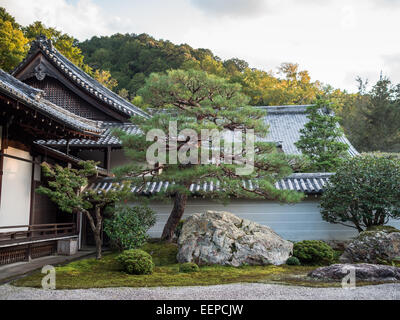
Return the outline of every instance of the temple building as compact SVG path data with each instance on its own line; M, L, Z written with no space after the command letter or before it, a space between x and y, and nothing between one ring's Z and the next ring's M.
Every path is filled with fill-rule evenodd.
M54 253L57 239L75 236L79 233L78 227L79 221L71 215L62 214L47 197L35 193L35 189L40 186L43 180L40 165L43 161L53 164L57 163L64 166L75 166L80 160L50 147L37 144L38 139L80 139L97 140L101 135L104 129L100 128L97 122L76 115L52 103L44 98L44 92L23 83L0 69L0 219L0 264L11 263Z
M40 164L44 161L48 163L74 167L82 160L95 160L100 162L97 178L109 176L111 167L119 164L122 153L120 143L111 134L111 129L117 126L129 131L134 129L129 120L132 115L150 116L102 85L78 68L53 47L51 41L42 36L31 43L31 47L27 56L10 76L0 69L0 255L0 264L23 261L54 253L59 239L78 238L80 246L84 245L82 239L86 240L86 229L90 229L82 217L63 213L45 196L37 194L35 191L45 179L41 172Z
M98 175L88 187L97 190L111 188L112 169L127 162L120 142L112 133L112 129L117 127L133 134L137 129L130 121L131 116L151 117L147 113L136 107L99 83L68 60L43 36L32 42L28 55L10 75L0 69L0 265L53 254L60 239L78 238L80 246L93 244L90 228L84 217L63 213L46 197L34 191L45 181L39 165L43 162L74 167L82 160L94 160L99 162ZM225 207L202 196L218 186L207 184L195 184L191 186L192 196L187 205L185 215L210 209L221 209L269 226L285 238L291 240L314 239L343 239L355 235L352 230L339 225L332 225L322 220L318 200L331 173L297 173L276 183L278 189L296 190L308 195L307 200L294 205L282 205L275 201L235 199ZM265 119L270 128L267 139L277 144L283 152L290 154L301 154L294 144L300 138L300 131L307 122L307 106L264 107L268 113ZM150 205L157 211L157 223L150 231L150 236L158 238L171 210L171 205L155 202ZM153 194L169 188L171 181L148 184L144 194ZM351 156L359 154L344 136L339 139L349 146L348 151ZM244 181L251 189L252 181Z

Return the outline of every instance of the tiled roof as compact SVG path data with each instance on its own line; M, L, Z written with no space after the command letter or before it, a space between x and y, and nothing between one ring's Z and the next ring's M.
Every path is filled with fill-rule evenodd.
M96 141L85 139L74 139L70 140L69 147L109 147L121 147L120 140L112 134L113 129L119 128L130 134L136 133L138 131L137 127L130 123L120 124L122 123L101 123L101 127L104 131L99 139ZM40 144L56 147L57 146L66 146L67 141L63 139L59 140L51 140L45 141L41 140L37 142Z
M277 182L276 183L276 188L280 190L292 190L309 194L321 194L329 178L334 173L295 173L288 177ZM175 184L168 182L148 182L145 188L138 189L137 187L132 187L131 192L150 195L168 191L169 186ZM193 184L189 187L192 194L201 193L212 193L212 192L220 189L220 185L218 183L214 184L209 182L198 184ZM103 180L90 185L88 189L95 190L109 191L116 188L120 185L111 179L103 179ZM246 188L253 190L256 188L256 182L248 180L244 180L243 183Z
M42 145L35 143L35 147L39 150L46 155L46 154L55 155L61 158L66 161L71 162L75 164L79 164L83 160L77 157L67 154L66 153L56 149L51 148L47 146ZM108 174L107 170L101 167L97 166L96 165L96 169L102 176L107 176Z
M29 60L32 57L40 50L57 69L78 86L102 102L107 104L111 108L128 116L132 116L136 115L148 118L149 115L107 88L102 85L70 61L57 50L52 44L51 40L46 39L44 36L40 36L32 42L30 50L27 56L13 72L15 75Z
M94 135L97 135L103 132L103 129L99 128L98 122L86 119L73 114L43 98L43 91L34 88L22 82L0 69L0 90L4 92L7 95L19 101L25 105L52 119L61 123L74 130Z
M266 106L258 107L267 110L267 114L265 121L269 126L269 132L266 140L281 143L283 151L288 154L301 154L301 151L296 148L295 144L300 138L300 130L304 128L305 124L309 122L307 108L310 105L296 105L294 106ZM343 136L337 140L349 145L348 153L352 156L358 155L357 151L345 136Z
M269 141L279 143L285 153L295 155L301 153L294 144L300 139L300 131L309 120L307 116L307 109L308 105L302 105L300 106L277 106L259 107L267 110L267 116L265 117L265 121L269 126L269 133L265 140ZM120 143L119 139L113 136L111 132L111 127L118 127L129 133L134 133L138 130L130 123L125 124L115 123L106 123L104 126L105 130L102 136L98 141L78 140L72 140L70 146L83 147L104 146L106 145L115 147L119 147ZM345 136L343 136L337 140L349 145L348 153L352 156L358 155L357 151L351 144ZM52 140L45 143L54 146L67 144L65 140L56 141Z

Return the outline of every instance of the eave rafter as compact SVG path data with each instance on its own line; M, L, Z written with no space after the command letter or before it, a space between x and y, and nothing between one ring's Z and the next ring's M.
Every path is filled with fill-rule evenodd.
M97 137L93 137L93 135L82 133L71 129L65 126L65 124L42 114L36 110L31 109L18 101L4 96L0 95L0 106L1 124L10 126L18 124L18 126L22 128L24 132L28 133L31 140L55 138L60 139L74 139L78 138L93 139L97 139Z

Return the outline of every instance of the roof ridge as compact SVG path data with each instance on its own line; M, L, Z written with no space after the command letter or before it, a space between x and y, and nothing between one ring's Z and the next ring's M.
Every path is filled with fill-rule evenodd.
M280 106L254 106L257 108L266 110L269 113L306 113L308 112L308 108L313 105L282 105Z
M14 75L19 71L33 53L39 50L63 73L78 86L82 88L90 94L95 96L99 100L116 110L130 116L138 115L147 118L151 116L134 105L100 83L80 68L73 63L54 47L51 40L42 35L31 42L31 47L25 59L16 67L12 73Z

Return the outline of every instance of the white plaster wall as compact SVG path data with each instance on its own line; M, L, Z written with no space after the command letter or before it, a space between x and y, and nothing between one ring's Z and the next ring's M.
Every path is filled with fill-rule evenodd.
M9 226L28 225L30 216L31 188L32 163L27 162L6 157L4 158L1 201L0 206L0 226ZM9 147L5 151L5 153L11 155L30 160L33 158L27 152ZM1 232L15 231L13 230L21 231L26 229L2 229Z
M236 215L270 227L282 237L285 239L294 241L309 240L340 240L349 239L359 234L355 229L336 224L332 224L324 221L321 217L319 205L319 201L315 199L306 200L296 204L280 204L274 201L260 200L233 200L225 206L221 204L205 199L192 199L188 201L183 219L194 213L201 213L207 210L226 211L230 212ZM159 238L172 209L172 204L156 202L149 205L156 211L156 216L157 220L156 225L149 230L150 237ZM391 220L388 224L400 229L400 220Z
M195 199L189 200L186 208L184 218L194 213L203 212L210 210L227 211L242 217L270 227L281 236L286 239L295 241L316 239L317 240L349 239L357 234L356 230L339 225L330 224L322 220L320 213L319 204L318 200L309 200L293 205L282 205L277 202L272 201L254 200L233 200L225 206L206 199ZM157 238L161 236L162 230L168 218L172 208L172 204L156 203L150 205L157 213L157 221L155 226L149 230L150 237Z

